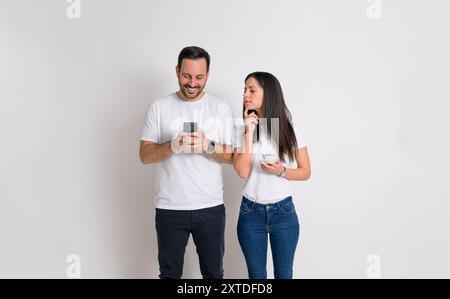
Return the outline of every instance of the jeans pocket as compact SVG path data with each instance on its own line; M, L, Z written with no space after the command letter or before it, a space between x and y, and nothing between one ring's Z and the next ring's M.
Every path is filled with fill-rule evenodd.
M296 212L294 204L292 202L287 204L283 206L282 206L281 210L285 213L288 214L292 214Z
M249 212L251 209L251 208L250 204L246 203L247 202L242 201L240 208L240 213L244 213L244 214Z

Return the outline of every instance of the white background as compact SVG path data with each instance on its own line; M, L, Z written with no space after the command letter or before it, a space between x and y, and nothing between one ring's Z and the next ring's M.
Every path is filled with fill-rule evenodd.
M157 278L158 270L153 201L153 166L141 166L138 155L139 140L147 107L155 99L177 90L175 67L178 53L185 46L198 45L207 49L212 57L211 76L207 86L208 91L228 101L236 116L240 116L244 78L250 72L261 70L274 73L282 83L287 103L307 140L313 171L311 181L297 183L295 200L302 227L295 263L295 278L366 278L370 253L381 257L381 272L383 278L409 278L450 277L450 221L448 217L450 192L450 2L445 0L382 0L381 19L368 18L367 9L371 4L363 0L270 1L266 0L207 0L133 1L82 0L81 19L67 19L65 0L0 0L0 277L66 278L67 255L80 255L83 278ZM244 260L235 235L242 183L230 166L225 166L225 199L227 210L225 273L226 278L244 278L247 274ZM200 278L195 248L190 242L185 262L184 278Z

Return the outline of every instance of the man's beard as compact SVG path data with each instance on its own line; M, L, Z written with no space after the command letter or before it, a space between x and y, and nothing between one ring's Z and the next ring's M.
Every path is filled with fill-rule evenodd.
M190 84L182 85L180 83L180 90L184 97L188 99L195 99L203 92L204 88L204 86L195 86L194 88L190 88L192 87L188 85Z

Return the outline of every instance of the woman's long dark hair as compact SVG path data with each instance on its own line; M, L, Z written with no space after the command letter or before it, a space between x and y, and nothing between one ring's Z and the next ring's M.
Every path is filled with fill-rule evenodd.
M245 82L250 78L253 78L258 81L264 92L263 105L263 116L267 121L267 133L269 138L272 138L272 124L271 120L278 118L279 120L279 157L281 161L285 162L284 157L286 153L290 160L294 161L297 148L298 148L297 141L292 122L292 116L285 103L283 92L280 84L277 78L272 74L265 72L257 72L250 74L246 77Z

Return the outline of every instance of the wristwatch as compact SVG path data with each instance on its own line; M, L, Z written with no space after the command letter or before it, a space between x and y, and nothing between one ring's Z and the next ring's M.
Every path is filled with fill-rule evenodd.
M283 170L282 171L278 176L284 178L286 178L286 167L283 166Z
M213 154L215 151L215 142L210 140L208 144L208 146L205 152L208 154Z

